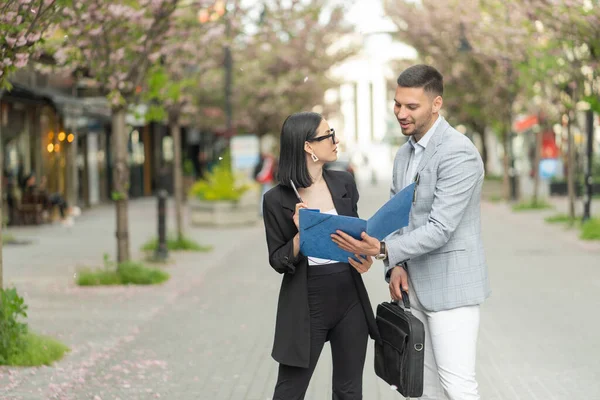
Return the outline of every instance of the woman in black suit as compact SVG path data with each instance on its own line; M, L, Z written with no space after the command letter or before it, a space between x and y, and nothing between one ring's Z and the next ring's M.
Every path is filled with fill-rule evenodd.
M356 256L359 262L349 258L348 263L303 256L300 249L298 209L308 207L332 214L357 216L358 191L352 176L345 172L324 170L323 164L337 160L337 140L334 131L320 114L309 112L291 114L284 122L281 133L279 168L279 184L264 195L263 212L270 265L283 276L279 297L272 357L280 363L273 400L300 400L304 398L311 377L325 342L330 341L333 361L333 399L346 400L362 399L362 378L368 335L375 339L379 338L370 302L360 274L372 266L373 259ZM301 204L290 185L290 179L294 182L303 201Z

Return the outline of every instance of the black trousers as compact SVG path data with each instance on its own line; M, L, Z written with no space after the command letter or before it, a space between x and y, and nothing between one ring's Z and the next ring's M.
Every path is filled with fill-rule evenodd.
M310 363L308 368L294 367L280 364L273 400L303 400L316 365L325 342L330 341L333 365L332 399L337 400L362 400L362 378L368 338L368 328L365 315L350 271L351 265L340 263L327 265L309 266L308 283L308 294L310 314L311 337ZM319 394L319 399L324 398Z

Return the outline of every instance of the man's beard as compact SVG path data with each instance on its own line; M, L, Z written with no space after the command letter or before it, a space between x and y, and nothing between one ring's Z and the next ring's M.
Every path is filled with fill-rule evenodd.
M428 119L430 120L424 121L420 124L414 123L414 130L411 136L416 136L423 137L427 132L426 127L432 122L432 118Z

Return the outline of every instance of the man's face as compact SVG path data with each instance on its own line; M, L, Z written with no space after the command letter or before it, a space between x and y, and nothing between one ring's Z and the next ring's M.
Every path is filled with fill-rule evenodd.
M442 100L441 96L435 96L430 93L426 93L423 88L410 88L398 86L395 94L394 103L394 113L398 120L404 136L413 136L416 141L420 140L433 124L442 104Z

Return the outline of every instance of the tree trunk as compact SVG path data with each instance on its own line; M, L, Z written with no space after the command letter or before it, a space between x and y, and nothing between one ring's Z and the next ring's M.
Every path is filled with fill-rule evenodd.
M575 217L575 166L574 147L572 131L571 127L572 125L572 119L573 113L569 111L567 121L568 119L567 128L568 143L567 154L567 162L568 166L567 173L567 178L569 209L569 216L572 221Z
M511 169L509 157L510 145L510 137L508 132L504 131L502 137L503 146L504 150L503 163L503 187L504 197L507 201L511 199L510 174L510 167Z
M178 241L183 239L183 217L182 213L183 193L183 175L182 166L181 143L181 129L179 123L179 115L175 113L169 117L170 130L173 141L174 151L174 161L173 165L174 183L174 191L175 209L176 229Z
M536 132L535 145L534 168L534 178L533 197L532 201L534 205L538 203L539 199L539 191L540 173L539 169L541 158L541 153L543 134L543 126L541 123L541 117L538 131Z
M485 132L485 125L475 124L472 125L474 126L475 130L479 135L481 139L482 144L481 155L485 172L487 172L488 149L488 145Z
M113 196L116 206L116 216L117 260L118 264L130 260L128 228L128 200L129 178L128 153L127 149L128 139L128 134L125 121L126 113L125 106L112 110L112 131L113 145L115 160L113 170Z

